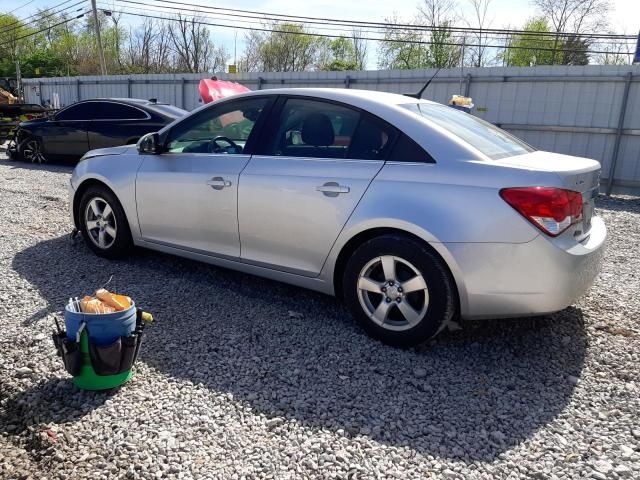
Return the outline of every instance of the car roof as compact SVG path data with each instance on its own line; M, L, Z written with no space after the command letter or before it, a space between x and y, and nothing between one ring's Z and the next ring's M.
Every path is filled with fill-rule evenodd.
M420 100L404 95L393 93L379 91L359 89L335 88L276 88L249 92L238 94L242 96L259 95L285 95L308 96L332 100L341 101L352 104L357 106L360 103L371 103L399 105L408 103L425 102L433 103L426 100Z
M169 103L163 102L154 102L149 100L134 98L110 97L97 97L99 98L86 99L81 102L94 101L113 101L121 103L126 103L138 106L143 105L170 105Z

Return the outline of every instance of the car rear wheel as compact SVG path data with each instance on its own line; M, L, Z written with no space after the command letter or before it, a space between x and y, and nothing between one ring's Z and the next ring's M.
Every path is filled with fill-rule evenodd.
M442 330L454 314L456 298L452 280L444 263L428 246L407 236L393 234L377 237L366 242L356 249L348 261L343 278L344 298L353 315L370 335L390 345L407 346L418 344L433 337Z
M82 197L78 214L80 218L81 227L86 243L93 252L100 256L111 259L122 258L130 252L132 245L132 239L125 213L120 203L112 192L104 187L95 186L88 189Z
M26 137L18 146L18 152L24 161L41 164L47 162L47 158L45 156L43 152L42 144L40 140L34 137Z

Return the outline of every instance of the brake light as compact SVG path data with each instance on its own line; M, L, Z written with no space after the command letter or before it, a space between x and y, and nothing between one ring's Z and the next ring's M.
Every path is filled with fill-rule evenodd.
M551 187L520 187L516 188L505 188L500 191L500 196L512 207L543 232L554 237L559 235L572 225L581 221L583 205L582 196L579 192Z

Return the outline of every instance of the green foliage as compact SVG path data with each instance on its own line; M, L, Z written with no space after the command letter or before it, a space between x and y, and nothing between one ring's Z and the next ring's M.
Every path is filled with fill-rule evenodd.
M524 26L523 31L530 33L524 34L514 36L509 43L509 48L503 54L506 66L522 66L551 65L554 63L553 56L553 51L540 49L554 49L554 37L546 35L535 35L534 33L539 32L548 33L551 31L548 23L546 19L542 17L530 19Z
M320 65L320 69L325 70L333 71L358 70L358 63L356 58L354 45L352 40L344 37L340 37L328 42L328 48L329 58L324 63Z
M589 45L587 41L578 35L573 35L564 38L559 36L547 35L535 35L535 33L550 33L551 29L546 19L542 17L529 19L522 30L532 33L514 36L509 43L510 48L505 51L502 55L507 66L565 65L586 65L590 62L587 52Z
M384 39L380 44L378 54L378 67L384 69L405 69L442 68L454 67L460 62L461 48L453 37L448 22L444 22L440 26L435 28L428 34L413 30L402 31L396 28L390 28L385 32ZM387 23L393 24L397 23L397 19L386 19Z

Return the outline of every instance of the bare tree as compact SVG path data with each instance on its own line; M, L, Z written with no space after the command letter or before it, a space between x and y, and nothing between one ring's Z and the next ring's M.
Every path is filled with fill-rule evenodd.
M635 51L634 45L626 41L621 42L608 40L603 40L594 44L594 49L605 53L598 53L593 55L593 60L596 64L607 65L629 65L633 60L634 51ZM607 33L616 33L611 31ZM622 32L626 35L628 33Z
M479 30L472 35L470 39L475 46L467 48L472 66L479 67L486 66L490 61L488 48L489 46L488 35L482 31L491 27L493 20L489 15L489 7L493 0L468 0L472 10L471 19L466 20L469 26Z
M216 47L210 37L209 29L195 17L184 17L179 13L177 19L169 26L169 36L176 59L176 67L181 70L185 70L192 73L223 70L229 57L224 47Z
M362 30L358 29L352 29L352 38L354 54L355 65L358 70L365 70L366 68L368 57L368 45L367 41L364 37Z
M430 28L430 34L424 39L430 42L427 48L428 52L428 57L427 66L439 68L449 68L458 64L460 59L461 49L458 45L452 34L451 27L454 23L456 19L456 11L457 4L455 0L424 0L418 7L418 17L416 23L420 24L424 24Z
M145 19L141 26L134 31L130 31L130 39L127 47L126 60L131 69L139 73L151 73L154 71L152 58L157 36L157 23L152 19Z
M422 20L429 26L436 27L452 24L456 17L455 10L457 6L455 0L423 0L421 4L418 5L418 10Z

